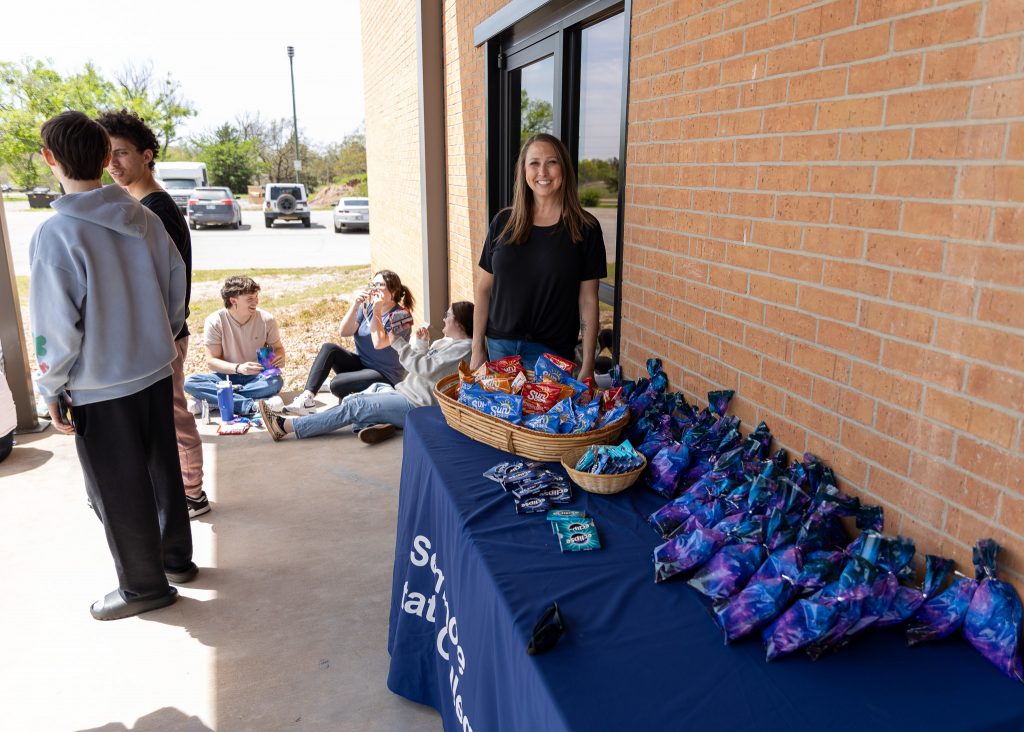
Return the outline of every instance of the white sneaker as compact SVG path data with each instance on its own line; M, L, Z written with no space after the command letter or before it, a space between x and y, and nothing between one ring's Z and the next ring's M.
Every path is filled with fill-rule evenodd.
M283 413L290 415L306 415L315 411L317 405L312 397L305 397L300 393L291 403L284 407Z
M187 400L187 408L190 414L196 416L200 416L202 412L201 405L199 401L191 398Z

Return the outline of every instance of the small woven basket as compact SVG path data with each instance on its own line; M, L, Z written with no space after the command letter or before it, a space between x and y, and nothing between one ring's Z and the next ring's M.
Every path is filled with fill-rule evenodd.
M586 451L587 447L568 450L561 458L561 462L572 480L583 489L591 493L608 495L620 492L634 484L647 465L646 459L641 455L643 463L640 467L627 473L607 474L597 474L575 470L576 464Z
M568 451L579 447L581 451L593 444L613 443L630 419L628 413L615 422L602 428L578 434L550 434L538 432L483 413L458 402L457 398L460 385L460 376L456 373L442 379L435 385L434 392L445 420L451 428L475 440L528 459L555 463ZM527 372L528 377L532 379L532 374Z

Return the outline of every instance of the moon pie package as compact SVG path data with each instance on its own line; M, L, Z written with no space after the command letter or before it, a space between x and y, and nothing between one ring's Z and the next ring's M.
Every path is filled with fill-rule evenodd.
M991 539L982 539L972 550L977 579L981 581L970 602L963 625L963 633L972 646L1004 674L1017 681L1024 681L1024 674L1020 654L1020 643L1022 620L1022 607L1020 599L1012 586L997 579L996 558L1001 547Z

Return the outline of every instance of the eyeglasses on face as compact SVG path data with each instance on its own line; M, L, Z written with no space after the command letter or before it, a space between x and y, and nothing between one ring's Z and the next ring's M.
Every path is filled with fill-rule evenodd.
M540 655L552 649L564 632L565 628L557 603L553 602L542 614L534 628L527 650L527 655Z

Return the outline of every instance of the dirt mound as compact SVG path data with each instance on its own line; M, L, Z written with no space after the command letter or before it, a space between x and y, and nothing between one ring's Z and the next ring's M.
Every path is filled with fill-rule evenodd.
M328 206L332 207L336 206L343 196L352 196L355 190L354 186L346 184L332 184L319 189L309 200L310 205L316 207Z

